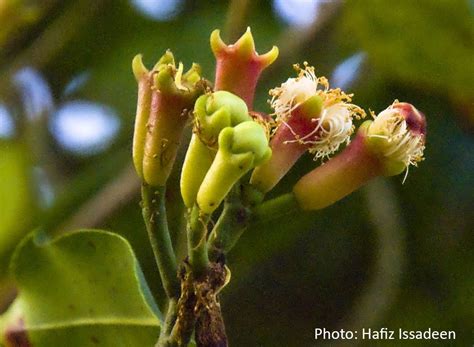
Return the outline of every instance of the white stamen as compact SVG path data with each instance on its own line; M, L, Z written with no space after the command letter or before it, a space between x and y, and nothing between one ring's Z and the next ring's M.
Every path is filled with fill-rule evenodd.
M270 102L271 106L275 111L276 119L277 122L281 120L285 121L291 116L291 112L307 99L316 94L318 86L321 80L317 78L314 73L314 68L306 66L305 70L300 70L299 76L296 78L290 78L279 87L271 90L269 94L273 97Z
M360 118L365 116L364 111L355 105L349 103L351 98L339 89L329 89L329 85L326 77L315 77L314 68L309 66L305 63L304 69L294 66L299 72L298 77L289 79L279 87L269 91L272 98L270 101L271 107L273 108L277 126L284 125L289 129L294 137L294 140L287 141L284 143L296 143L308 144L312 147L308 150L315 155L314 159L327 158L332 154L338 150L342 143L348 144L350 140L350 135L354 132L354 127L352 123L352 118ZM288 123L293 111L313 95L319 95L323 101L323 111L310 121L317 123L314 129L306 135L302 136L294 131Z
M418 161L423 160L423 152L425 147L424 143L425 139L423 134L411 131L403 115L396 109L391 107L381 112L378 116L374 116L374 120L370 127L368 137L379 138L385 140L381 147L383 155L391 160L399 161L405 164L406 168L405 176L403 182L407 179L409 165L417 166Z
M332 154L337 151L342 144L348 144L350 140L350 137L354 130L354 127L352 123L352 114L346 103L340 103L324 109L317 128L321 129L319 136L315 136L314 140L310 141L313 145L309 152L315 154L314 159L327 158Z

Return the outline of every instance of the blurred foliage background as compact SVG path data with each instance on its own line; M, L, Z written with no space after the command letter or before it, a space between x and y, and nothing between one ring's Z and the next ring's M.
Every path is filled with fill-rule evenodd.
M277 44L281 50L279 60L262 76L255 109L268 112L268 89L293 76L292 63L307 61L316 67L317 74L327 76L333 86L355 94L354 103L378 113L396 99L413 103L426 114L428 125L426 160L410 172L404 185L401 177L379 180L324 211L280 218L246 233L228 261L233 279L221 296L230 342L234 346L314 346L314 327L339 328L439 329L456 331L457 339L445 345L469 345L473 344L474 296L473 208L474 204L474 3L469 0L334 1L329 0L221 1L173 0L86 0L70 1L0 0L0 309L4 309L15 295L15 287L8 275L8 259L17 242L32 229L40 226L53 235L85 227L95 227L116 231L131 242L158 303L164 302L139 208L139 184L131 166L131 144L136 98L136 84L129 66L134 55L141 52L149 67L169 47L186 66L194 62L201 64L205 76L212 81L214 61L208 41L211 30L222 28L226 42L232 42L250 25L260 53ZM177 185L178 166L168 194L169 216L178 250L183 245L183 209ZM309 156L300 162L277 188L275 195L289 190L298 177L316 165ZM432 346L432 340L414 344Z

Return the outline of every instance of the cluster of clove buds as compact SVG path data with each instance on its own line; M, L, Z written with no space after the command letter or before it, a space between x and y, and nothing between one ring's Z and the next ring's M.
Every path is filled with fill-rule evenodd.
M371 112L372 119L364 122L357 131L353 121L366 117L364 110L351 102L351 96L338 89L331 89L326 77L316 77L314 68L305 63L303 67L295 65L298 75L270 91L272 114L268 116L251 109L256 85L261 72L277 58L278 51L275 47L263 56L256 53L253 38L249 30L233 45L224 45L217 30L211 34L211 46L217 59L216 78L214 85L201 78L199 66L195 64L184 74L182 64L176 67L172 53L167 51L150 72L145 68L139 55L134 59L133 70L139 86L138 103L133 150L134 163L140 177L148 184L161 186L165 184L175 159L185 125L192 119L193 133L182 169L181 192L185 205L191 209L196 203L202 211L209 214L216 210L234 185L253 169L248 184L263 193L267 193L278 183L307 150L323 163L300 179L292 189L302 209L320 209L334 203L376 176L388 176L400 174L423 159L426 127L424 115L411 104L397 101L377 115Z
M225 255L239 238L251 209L264 203L265 195L274 188L306 152L311 153L319 165L299 179L288 194L292 204L301 210L318 210L337 202L375 177L398 175L422 160L425 143L426 123L424 115L411 104L396 101L378 114L370 112L371 118L356 127L355 122L366 118L366 112L352 102L353 95L331 88L326 77L316 77L314 68L306 63L294 66L297 74L269 92L272 112L267 114L253 110L253 99L260 75L279 55L275 46L266 54L258 55L250 29L235 44L225 45L217 29L211 35L211 48L216 58L216 72L214 84L202 78L199 66L195 64L185 73L181 63L176 65L172 52L167 51L150 71L145 67L139 55L133 61L133 71L138 83L138 102L133 143L133 162L144 186L145 222L153 235L155 219L162 219L155 254L163 282L171 299L179 299L177 312L170 313L170 326L162 341L175 341L179 345L188 340L194 326L198 345L209 345L202 341L225 339L225 335L210 336L198 328L218 321L220 326L206 327L208 331L224 331L216 294L227 281L213 281L209 278L229 278L228 268L215 266L219 255ZM162 196L187 124L192 124L193 131L181 169L180 192L188 212L187 217L188 255L186 263L190 270L179 286L177 282L175 258L168 235L164 205L155 208L158 194ZM209 223L216 211L221 211L216 224ZM190 302L197 297L212 298L205 302ZM207 231L208 225L215 225L211 232ZM204 297L199 288L207 288ZM223 201L227 201L223 209L219 209ZM217 268L223 273L211 273Z

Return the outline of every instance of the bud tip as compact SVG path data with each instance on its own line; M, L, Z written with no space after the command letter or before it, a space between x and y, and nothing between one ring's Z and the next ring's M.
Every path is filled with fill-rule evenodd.
M142 58L143 58L142 54L138 54L133 58L132 63L132 70L135 77L138 82L144 75L145 75L149 73L148 69L144 66Z

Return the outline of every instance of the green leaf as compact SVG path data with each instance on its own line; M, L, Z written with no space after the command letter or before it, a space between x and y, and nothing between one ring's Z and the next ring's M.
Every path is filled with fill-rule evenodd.
M20 294L10 311L20 311L21 315L9 312L9 325L2 328L11 331L16 326L17 330L14 337L18 338L25 333L33 346L66 346L70 347L101 346L153 346L158 338L161 315L151 296L131 247L125 239L115 234L103 231L85 230L63 235L51 241L41 232L35 232L26 237L17 248L12 258L11 269L20 289Z

